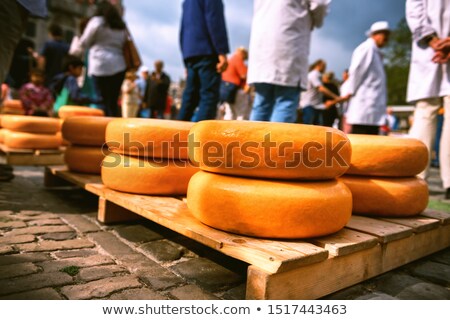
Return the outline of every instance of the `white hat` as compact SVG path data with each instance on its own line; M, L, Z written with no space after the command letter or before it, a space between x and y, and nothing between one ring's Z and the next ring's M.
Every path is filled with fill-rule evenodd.
M387 21L379 21L374 23L373 23L370 28L371 29L366 32L367 37L377 32L384 31L390 31L389 24Z
M149 72L149 68L148 67L144 65L145 66L141 66L140 71L141 72Z

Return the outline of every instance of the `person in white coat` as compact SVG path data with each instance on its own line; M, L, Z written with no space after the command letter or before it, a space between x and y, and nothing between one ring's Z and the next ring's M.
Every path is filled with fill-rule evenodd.
M375 135L379 134L379 128L384 122L386 112L387 100L387 87L382 55L380 49L386 45L389 39L390 32L389 25L386 21L378 21L373 24L368 32L368 39L357 47L353 53L346 88L347 92L351 98L349 104L346 116L348 124L352 126L352 133L357 134L370 134Z
M251 34L249 57L248 83L255 86L255 98L250 120L259 121L288 122L292 123L296 121L298 104L300 96L300 88L307 88L308 58L310 47L311 32L314 28L322 26L330 0L254 0L254 13Z
M444 105L444 122L442 136L440 143L440 164L441 176L446 193L446 198L450 200L450 79L450 63L443 58L441 62L436 57L443 53L439 45L446 38L450 36L450 1L406 0L406 19L413 36L412 54L407 94L407 101L416 104L413 124L410 130L410 136L418 139L424 142L430 151L430 157L436 136L437 117L439 109ZM429 167L419 175L423 178L428 178Z

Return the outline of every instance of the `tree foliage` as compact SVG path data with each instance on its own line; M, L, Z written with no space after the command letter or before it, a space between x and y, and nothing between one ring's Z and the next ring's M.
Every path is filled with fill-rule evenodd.
M386 57L385 55L388 95L388 105L407 105L406 98L407 86L410 63L411 55L411 33L406 22L406 19L403 18L398 24L391 34L390 41L386 51Z

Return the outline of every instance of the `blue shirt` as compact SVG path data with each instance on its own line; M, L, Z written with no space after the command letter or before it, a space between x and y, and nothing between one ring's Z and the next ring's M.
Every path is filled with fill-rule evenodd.
M17 0L17 2L23 6L32 16L45 17L46 17L48 13L46 0Z
M183 59L199 56L203 56L225 54L229 53L228 38L224 14L224 8L222 0L185 0L183 4L183 10L180 35L180 42Z

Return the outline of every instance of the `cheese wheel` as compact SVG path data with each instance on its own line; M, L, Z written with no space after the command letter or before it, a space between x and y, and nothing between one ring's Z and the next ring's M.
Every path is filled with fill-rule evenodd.
M344 227L351 217L352 205L352 198L350 190L342 183L335 180L316 182L294 182L279 180L260 180L222 175L200 171L191 178L187 195L187 204L192 214L203 223L212 227L229 232L257 237L290 239L316 237L330 234L338 231Z
M45 118L47 117L23 116L16 116L10 115L2 118L2 126L6 129L13 131L20 132L35 133L50 134L54 134L59 131L61 127L59 119Z
M82 173L93 174L100 174L102 162L104 158L108 153L107 149L103 149L100 147L89 147L71 146L66 149L65 155L65 161L70 171Z
M427 183L423 180L419 178L380 178L362 177L345 175L339 179L348 186L353 195L353 211L355 214L385 217L402 217L418 215L425 210L428 204L429 195Z
M23 105L21 101L22 100L13 99L10 99L3 101L3 108L6 108L12 110L23 110Z
M351 145L344 133L336 129L325 127L295 124L259 122L225 121L203 121L196 124L190 132L190 153L191 161L203 170L218 173L241 176L263 178L313 180L323 180L335 178L345 173L349 167L351 154Z
M346 174L356 175L373 176L398 177L414 177L425 169L428 163L428 150L424 143L416 139L396 137L367 135L348 134L352 147L352 155L350 167Z
M189 131L192 127L194 123L189 122L154 119L116 119L109 124L106 131L106 139L109 149L113 152L130 155L158 158L181 159L188 159L188 139Z
M61 138L57 135L40 134L17 132L10 131L4 134L4 145L10 148L19 149L58 149L61 145Z
M0 131L0 143L3 143L4 141L5 134L9 131L9 130L1 128Z
M140 158L111 153L103 161L101 174L104 185L114 190L130 193L152 195L186 195L189 179L199 170L187 161L162 159L158 161L147 160L144 158Z
M99 109L96 109L84 106L64 106L59 109L58 114L59 118L64 119L65 119L76 116L92 116L103 117L104 115L104 111Z
M105 142L105 136L106 128L109 122L110 122L115 118L105 117L96 117L83 116L79 117L73 117L65 120L63 124L62 131L64 139L70 141L71 143L86 146L102 146Z

